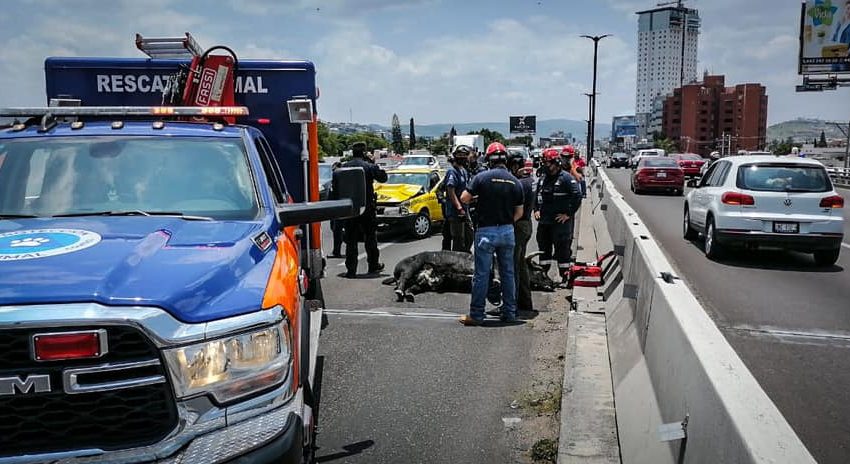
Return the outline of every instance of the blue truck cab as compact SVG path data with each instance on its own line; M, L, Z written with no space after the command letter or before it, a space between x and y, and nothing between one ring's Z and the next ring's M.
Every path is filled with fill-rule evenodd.
M59 462L147 462L192 463L249 462L310 462L316 402L312 387L322 308L320 280L324 272L318 222L357 215L363 172L342 173L356 191L334 201L317 202L317 149L306 149L303 127L290 122L285 103L293 98L316 100L315 70L310 62L246 61L238 63L235 100L250 113L231 125L214 118L192 121L169 118L169 109L159 107L165 77L177 70L180 60L77 58L48 58L45 63L48 102L77 100L81 106L76 117L59 117L43 112L0 129L0 463ZM125 114L100 107L128 107Z

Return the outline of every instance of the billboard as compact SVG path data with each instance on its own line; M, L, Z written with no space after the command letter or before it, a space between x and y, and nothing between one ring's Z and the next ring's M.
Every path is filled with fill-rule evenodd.
M536 116L509 116L509 127L510 133L536 133Z
M618 138L633 136L637 136L637 126L636 117L630 115L628 116L618 116L613 118L612 129L612 140L616 140Z
M799 73L804 75L811 74L821 74L850 73L850 0L806 0L801 7L799 66Z

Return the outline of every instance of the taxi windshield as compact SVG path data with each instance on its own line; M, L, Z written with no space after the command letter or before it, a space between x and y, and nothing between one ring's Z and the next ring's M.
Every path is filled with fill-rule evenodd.
M431 157L416 156L418 157L407 157L403 158L401 164L411 166L428 166L431 162Z
M394 173L389 173L386 184L408 184L421 186L427 188L429 184L429 175L424 173L401 173L398 172Z
M221 219L254 219L258 211L258 198L246 154L240 139L215 138L109 137L52 137L48 138L30 138L1 142L0 149L4 160L0 168L0 216L34 216L39 217L136 212L141 215L163 213Z

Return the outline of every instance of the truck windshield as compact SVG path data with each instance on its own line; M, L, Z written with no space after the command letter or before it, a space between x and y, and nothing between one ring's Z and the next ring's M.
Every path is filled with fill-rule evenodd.
M249 220L256 217L258 210L257 196L246 155L240 139L188 137L41 137L0 141L0 157L4 158L0 171L0 216L35 216L78 215L126 212L167 213L200 216L217 219Z

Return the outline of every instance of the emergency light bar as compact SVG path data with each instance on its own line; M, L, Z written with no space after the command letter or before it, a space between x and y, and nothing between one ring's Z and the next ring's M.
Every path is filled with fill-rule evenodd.
M192 116L196 117L205 116L249 116L249 108L242 106L221 106L217 107L157 106L152 107L140 106L105 106L103 107L24 107L0 108L0 117L42 117L49 114L55 117L94 116L112 117L117 116Z

